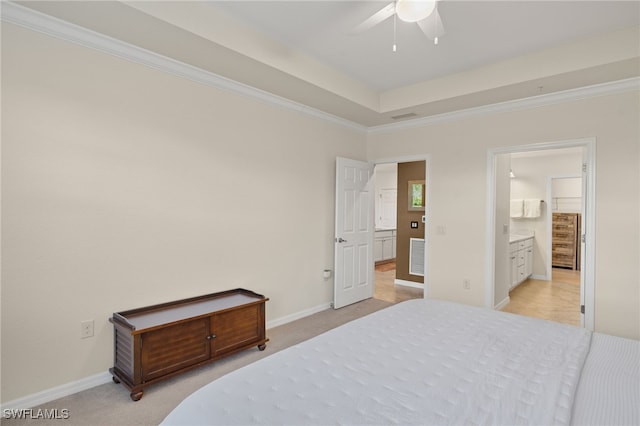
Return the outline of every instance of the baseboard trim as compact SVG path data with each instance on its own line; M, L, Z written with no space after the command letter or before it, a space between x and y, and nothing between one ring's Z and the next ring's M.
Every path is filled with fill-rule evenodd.
M505 298L500 302L496 305L494 307L495 310L501 310L510 303L510 297L508 296Z
M268 329L283 325L308 316L331 308L333 304L329 303L325 303L315 307L304 310L276 319L267 322L266 327Z
M83 391L112 381L112 376L107 371L87 377L78 380L16 399L2 404L1 410L13 410L30 408L47 403L54 400Z
M422 283L418 283L406 280L396 279L395 278L394 283L395 285L399 285L409 287L415 288L424 289L424 285Z
M533 279L544 281L550 281L550 279L546 276L548 275L543 275L533 274L535 275L531 275L530 278Z

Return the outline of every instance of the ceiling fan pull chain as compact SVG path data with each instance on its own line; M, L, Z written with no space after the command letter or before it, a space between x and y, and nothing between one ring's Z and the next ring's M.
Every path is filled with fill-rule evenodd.
M395 52L397 51L396 36L397 30L396 32L397 20L397 13L394 13L393 17L394 21L393 29L394 33L393 38L394 36L393 47L392 49L394 53ZM394 2L394 11L397 6L397 2Z
M437 37L438 31L438 0L436 0L434 8L434 12L433 14L435 22L435 30L436 28L434 40L434 45L438 46L438 35Z

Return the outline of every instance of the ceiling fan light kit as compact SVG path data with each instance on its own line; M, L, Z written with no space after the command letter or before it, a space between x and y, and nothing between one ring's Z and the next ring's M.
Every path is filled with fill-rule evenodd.
M395 8L398 18L406 22L416 22L426 18L433 12L436 4L436 0L397 0Z
M437 45L440 37L445 34L440 15L438 11L438 0L395 0L381 9L354 28L351 34L357 34L367 30L379 24L389 18L393 16L393 42L392 51L397 52L397 46L396 37L397 29L396 18L404 22L416 23L425 35Z

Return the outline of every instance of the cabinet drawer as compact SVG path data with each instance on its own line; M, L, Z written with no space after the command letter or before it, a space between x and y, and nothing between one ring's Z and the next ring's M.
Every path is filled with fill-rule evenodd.
M524 280L526 277L525 270L525 266L523 265L519 266L518 267L518 282L524 281Z
M381 231L375 231L375 238L392 238L394 233L394 231L392 230L383 230Z
M572 225L576 222L577 214L567 213L554 213L552 218L554 225L557 224L568 224Z
M203 318L144 333L142 337L141 347L142 367L142 382L157 378L185 367L208 359L210 352L210 343L207 339L209 328L209 318Z
M554 262L559 261L572 262L574 258L572 253L568 254L564 253L553 253L552 255L552 259Z
M515 255L518 250L518 243L516 242L512 243L510 243L509 248L510 253L513 257Z
M552 247L552 252L554 255L557 254L561 254L572 255L575 253L575 249L573 244L554 243Z
M553 229L555 230L570 229L575 228L575 224L573 221L569 222L565 221L554 221L552 225Z
M573 230L558 230L554 229L553 233L552 238L559 241L574 241L576 238L576 232Z
M571 268L575 267L575 254L573 253L568 254L564 253L560 253L554 252L552 255L552 265L555 266L571 267Z

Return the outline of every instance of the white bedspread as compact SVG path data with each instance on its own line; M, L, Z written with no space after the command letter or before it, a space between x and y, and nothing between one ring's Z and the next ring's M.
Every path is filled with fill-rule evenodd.
M618 426L629 425L640 426L640 342L602 334L593 333L591 347L583 370L575 400L572 421L573 425L614 425Z
M590 343L591 333L575 327L441 301L412 300L398 304L345 325L244 367L207 385L186 399L164 420L163 425L334 425L426 424L558 425L569 424L575 393Z

